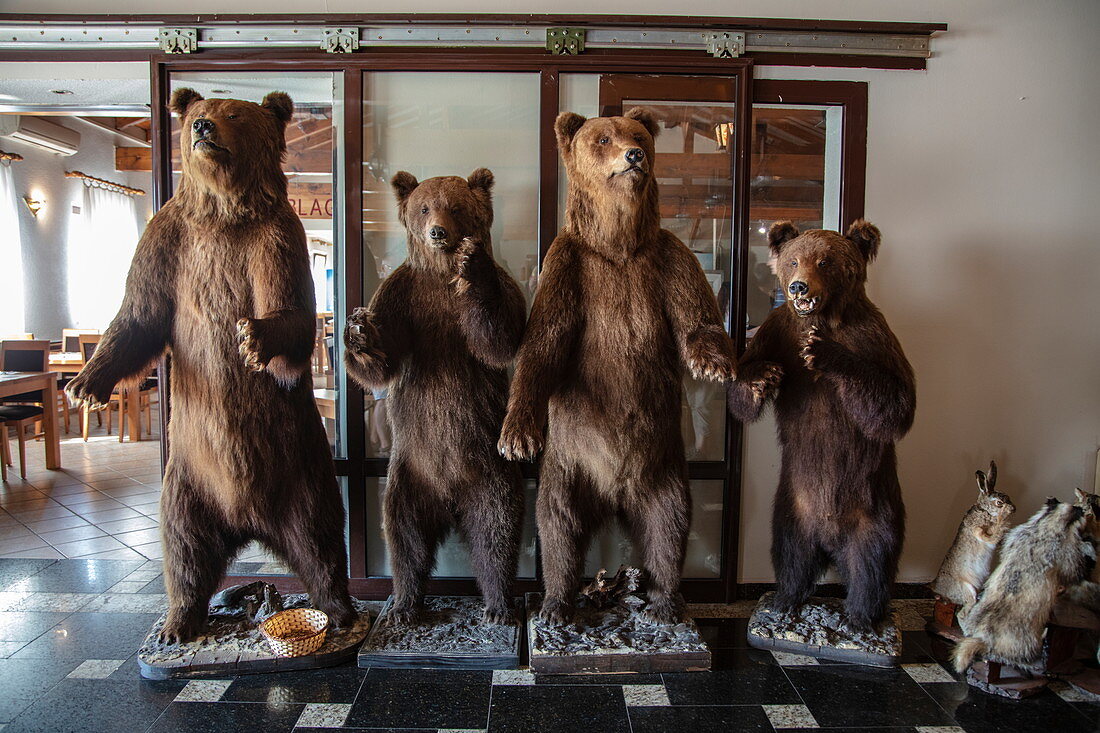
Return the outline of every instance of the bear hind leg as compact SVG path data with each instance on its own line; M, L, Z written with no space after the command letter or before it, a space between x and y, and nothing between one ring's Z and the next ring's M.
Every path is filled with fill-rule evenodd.
M510 625L516 622L509 596L511 584L516 572L523 507L523 489L518 473L510 466L502 466L497 475L489 477L479 485L486 489L470 493L471 504L465 510L461 519L462 529L470 549L475 574L485 605L483 618L486 623Z
M591 505L592 491L587 477L582 476L578 467L563 465L555 456L547 455L543 460L536 506L537 523L540 541L540 554L546 594L538 616L545 622L559 626L570 621L582 563L591 533L597 523L599 511Z
M636 542L641 548L648 584L647 594L648 602L644 614L649 621L656 623L677 623L682 616L676 597L679 588L691 519L691 506L688 486L682 475L671 475L655 485L656 495L646 496L644 502L624 507L626 518Z
M844 575L848 586L845 607L849 625L858 631L870 631L887 616L892 584L896 575L901 543L897 534L884 527L876 531L869 529L858 532L847 543L840 558Z
M388 615L391 622L400 625L415 624L422 606L425 586L435 563L435 554L449 524L447 518L441 516L437 501L438 491L420 481L406 465L399 463L391 468L383 501L383 524L392 570L394 600Z
M176 471L166 474L162 502L163 509L162 534L164 549L164 574L169 606L166 621L158 636L160 643L173 644L189 641L202 633L206 626L209 600L225 573L229 563L248 539L228 525L217 510L202 500L197 489Z
M821 574L828 562L828 555L813 535L801 527L797 518L781 512L778 497L773 527L772 558L777 588L772 602L773 608L782 613L794 613L810 598Z

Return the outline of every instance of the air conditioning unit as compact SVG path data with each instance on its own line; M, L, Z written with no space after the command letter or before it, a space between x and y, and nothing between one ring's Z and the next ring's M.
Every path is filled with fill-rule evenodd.
M0 115L0 136L45 149L53 153L68 156L78 153L80 133L40 117L21 115Z

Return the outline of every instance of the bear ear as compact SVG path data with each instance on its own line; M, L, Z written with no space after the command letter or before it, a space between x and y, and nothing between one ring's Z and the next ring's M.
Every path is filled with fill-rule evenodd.
M642 124L653 138L656 138L660 132L660 127L652 112L648 108L640 107L633 107L623 115L625 118L635 120Z
M391 181L391 185L394 191L399 207L403 215L405 203L410 195L417 187L419 183L415 176L408 172L404 171L400 171L393 176Z
M478 168L466 179L469 187L474 190L479 190L487 194L490 192L494 184L494 175L488 168Z
M878 252L881 241L881 234L878 228L864 219L854 221L847 231L846 238L854 243L863 255L865 261L869 263L874 259Z
M587 120L583 116L570 112L563 112L556 118L555 125L555 133L559 149L564 151L570 148L574 137Z
M179 88L173 92L169 105L170 110L175 113L181 118L185 116L188 108L193 104L204 99L198 92L190 88Z
M293 103L289 95L284 92L275 91L266 95L263 100L261 106L274 113L277 119L284 124L288 123L293 115Z
M772 224L768 232L768 241L769 247L773 255L777 255L784 245L789 241L799 236L800 233L797 227L790 221L779 221Z

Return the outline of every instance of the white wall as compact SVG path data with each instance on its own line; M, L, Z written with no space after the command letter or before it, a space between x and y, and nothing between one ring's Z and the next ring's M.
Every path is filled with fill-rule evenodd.
M1097 205L1100 139L1095 129L1100 110L1094 74L1100 63L1095 34L1100 25L1100 4L1092 0L1037 2L1026 0L929 0L920 4L898 0L688 0L675 6L650 0L559 1L552 3L474 2L458 6L442 0L382 0L371 5L372 12L529 12L721 15L949 22L950 31L934 41L935 55L925 72L771 68L757 71L769 77L867 80L870 84L867 216L885 232L881 257L871 271L871 294L887 315L916 368L920 403L914 430L900 445L900 471L910 518L901 576L905 581L930 579L974 493L973 471L996 457L1001 467L1001 485L1027 514L1048 494L1070 497L1073 486L1092 486L1100 426L1100 302L1092 288L1100 274L1100 254L1092 214ZM741 579L749 581L769 580L769 506L777 472L772 426L763 423L750 429L746 448ZM302 5L285 0L191 0L188 12L299 12ZM83 12L157 12L150 2L92 0L83 4ZM9 12L71 12L71 3L60 0L6 0ZM322 6L329 12L364 12L355 0L331 0ZM177 12L164 2L162 12Z
M119 173L114 170L114 142L111 136L83 124L60 117L50 117L50 121L63 124L81 133L79 152L72 156L65 157L7 138L0 140L0 148L24 156L24 161L11 163L17 195L24 275L24 296L25 330L34 333L37 338L60 339L62 329L73 325L68 299L68 269L66 255L70 226L76 218L72 212L73 205L81 205L83 181L63 177L65 172L74 170L145 190L147 195L136 199L140 232L151 213L151 174ZM37 217L33 216L21 199L27 195L45 202ZM117 265L125 271L130 267L127 261Z

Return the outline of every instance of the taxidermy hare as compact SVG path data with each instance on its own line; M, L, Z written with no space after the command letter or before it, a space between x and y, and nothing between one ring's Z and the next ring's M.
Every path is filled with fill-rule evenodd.
M976 503L967 511L937 575L930 587L940 598L965 607L974 603L992 569L992 561L997 546L1009 528L1009 520L1016 509L1008 496L995 490L997 471L996 463L991 461L988 474L978 470L976 474L979 491Z
M1068 588L1088 578L1093 562L1094 549L1087 536L1086 517L1083 507L1062 503L1052 498L1024 524L1014 528L1004 537L1000 562L989 578L979 600L959 622L967 636L956 645L953 655L954 668L960 673L965 671L978 655L1022 669L1033 669L1040 661L1045 630L1058 596Z

